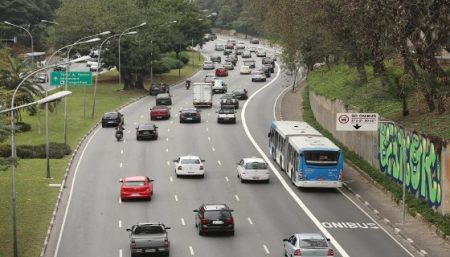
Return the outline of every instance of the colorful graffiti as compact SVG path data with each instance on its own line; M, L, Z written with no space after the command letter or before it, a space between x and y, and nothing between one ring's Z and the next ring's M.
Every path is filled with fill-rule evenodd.
M436 147L430 140L413 132L407 131L392 124L380 124L379 133L379 163L381 171L400 184L402 184L404 167L406 166L405 180L405 184L408 189L418 197L427 201L430 206L436 208L440 206L442 200L441 177L441 170L439 156L439 152L436 152Z

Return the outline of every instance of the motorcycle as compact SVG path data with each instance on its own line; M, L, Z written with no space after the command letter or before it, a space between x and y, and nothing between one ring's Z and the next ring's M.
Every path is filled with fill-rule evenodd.
M121 141L123 137L123 128L116 128L115 136L117 140L117 141Z

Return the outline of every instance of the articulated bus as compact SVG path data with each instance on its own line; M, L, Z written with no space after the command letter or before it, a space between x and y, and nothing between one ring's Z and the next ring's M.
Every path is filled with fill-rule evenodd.
M288 176L296 187L325 187L329 188L342 187L343 153L332 141L325 137L315 129L305 122L295 121L273 121L270 128L269 137L269 150L273 159Z

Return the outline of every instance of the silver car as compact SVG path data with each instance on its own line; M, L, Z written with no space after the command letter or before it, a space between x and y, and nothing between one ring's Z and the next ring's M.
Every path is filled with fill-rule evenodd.
M323 235L315 233L302 233L300 234L295 234L283 240L283 248L284 256L291 257L297 256L310 257L330 257L334 256L334 250L330 247L328 243L329 239L325 238Z

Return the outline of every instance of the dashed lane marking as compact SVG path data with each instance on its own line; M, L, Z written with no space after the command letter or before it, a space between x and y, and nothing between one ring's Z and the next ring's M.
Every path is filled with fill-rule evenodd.
M194 253L194 250L192 246L189 246L190 253L193 257Z
M185 222L184 218L181 218L181 222L183 226L185 226Z
M265 251L269 256L270 252L265 244L264 246L263 244L263 247Z
M123 163L121 162L119 166L122 168L123 167Z
M212 151L215 151L215 149L216 148L212 147Z
M169 178L170 182L173 182L173 177L171 175Z
M177 195L174 195L174 198L176 202L178 202L178 198Z
M240 197L239 199L238 195L235 194L235 197L237 201L240 201Z
M218 165L222 165L220 160L216 161L218 162Z
M119 220L119 228L122 228L122 222L123 221Z
M250 217L247 218L250 224L253 225L253 223Z
M229 181L229 180L227 176L225 176L225 179L228 183Z
M122 150L124 149L121 149L121 153L122 155L124 151Z

